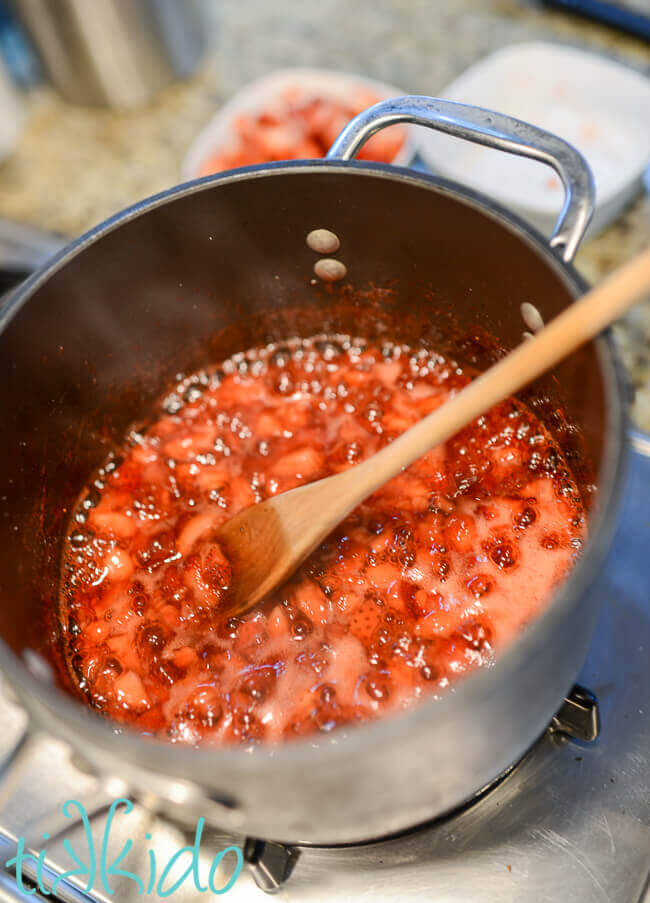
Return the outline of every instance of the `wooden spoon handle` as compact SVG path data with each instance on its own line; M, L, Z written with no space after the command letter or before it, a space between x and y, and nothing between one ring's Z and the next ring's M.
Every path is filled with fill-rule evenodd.
M354 468L356 495L361 501L436 445L446 440L498 402L515 393L598 333L626 311L650 289L650 247L570 306L547 325L532 339L527 340L462 390L456 396L419 422L367 461Z

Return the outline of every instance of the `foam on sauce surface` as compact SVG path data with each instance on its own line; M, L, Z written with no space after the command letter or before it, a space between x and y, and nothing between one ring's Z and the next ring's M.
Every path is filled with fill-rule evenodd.
M492 664L495 654L542 610L578 555L586 531L583 507L576 485L552 437L529 409L515 399L502 403L444 445L427 454L359 507L307 561L293 579L264 603L240 619L221 614L222 596L229 579L229 565L210 537L214 527L246 507L275 494L350 467L381 448L468 383L472 376L435 352L338 336L294 341L239 354L217 368L187 377L164 401L158 417L144 433L131 433L119 454L105 464L78 503L64 555L60 611L68 668L75 685L94 707L119 722L184 743L273 742L370 718L411 705L421 697L443 693L462 673Z

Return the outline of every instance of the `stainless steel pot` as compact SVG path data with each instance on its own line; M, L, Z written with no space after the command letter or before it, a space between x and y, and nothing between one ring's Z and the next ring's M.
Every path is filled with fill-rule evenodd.
M599 490L590 512L590 537L581 560L548 609L491 668L466 679L442 699L426 701L396 717L275 748L187 749L119 731L63 691L42 666L58 640L51 612L56 600L61 540L68 513L88 474L103 460L108 449L178 373L265 339L324 330L373 331L387 325L406 339L436 342L483 367L495 352L488 333L506 350L522 340L521 302L534 303L545 319L555 315L585 289L570 263L590 216L594 187L579 153L556 137L496 113L425 98L404 98L379 104L353 121L337 140L327 160L253 167L183 185L123 212L76 241L16 291L2 312L0 342L0 408L3 413L3 442L0 448L0 659L10 681L36 726L65 739L98 772L123 776L135 790L148 789L189 817L202 815L225 828L284 841L339 843L385 835L437 815L469 798L520 757L548 723L581 666L598 612L591 589L612 533L620 490L623 432L622 394L610 340L606 335L574 355L527 392L572 461L585 496L591 498L594 478ZM444 180L388 166L349 162L365 138L395 121L413 121L545 162L561 173L567 201L550 244L520 221L485 198ZM337 232L350 283L342 291L357 302L341 306L337 289L314 284L306 233L321 226ZM362 291L370 285L387 288L378 307L365 307ZM580 466L578 437L597 477Z

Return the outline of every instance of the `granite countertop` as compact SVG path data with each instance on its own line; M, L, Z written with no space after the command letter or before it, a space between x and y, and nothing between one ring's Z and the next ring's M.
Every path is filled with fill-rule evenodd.
M543 9L531 0L382 0L354 3L343 0L272 0L222 0L210 5L215 45L197 76L168 88L146 107L130 113L76 107L63 102L51 89L39 88L27 96L28 122L15 153L0 165L0 216L74 236L123 207L178 182L180 163L193 138L224 100L249 81L272 70L290 65L320 66L362 73L402 87L406 92L435 95L472 63L505 44L534 39L555 40L595 49L650 74L650 56L647 45L594 25ZM575 263L590 283L596 281L650 243L650 196L646 193L610 228L582 247ZM650 432L650 299L616 325L616 334L635 392L631 411L638 426Z

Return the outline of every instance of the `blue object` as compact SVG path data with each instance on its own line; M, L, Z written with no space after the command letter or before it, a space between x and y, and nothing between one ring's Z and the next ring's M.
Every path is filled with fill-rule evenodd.
M39 62L24 31L14 17L4 0L0 0L0 53L4 59L7 67L20 87L29 87L43 80L43 73Z
M542 0L547 6L563 10L573 14L587 18L644 40L650 42L650 17L627 6L612 3L605 0Z

